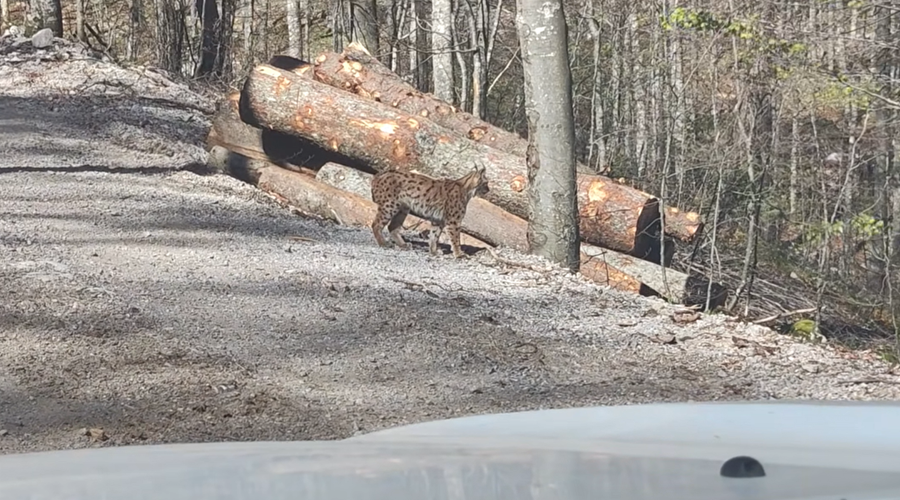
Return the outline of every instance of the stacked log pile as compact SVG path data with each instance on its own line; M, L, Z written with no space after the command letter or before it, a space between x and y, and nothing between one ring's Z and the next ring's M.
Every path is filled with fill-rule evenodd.
M413 170L436 177L461 177L478 164L486 167L491 190L485 197L471 200L463 225L464 247L485 248L503 246L527 252L527 175L524 157L527 140L491 125L411 87L357 44L351 44L342 54L324 53L313 64L280 55L252 70L240 93L229 95L216 114L208 139L213 166L282 198L302 212L361 227L369 226L375 210L368 186L374 173L387 169ZM582 260L581 273L592 280L637 293L658 295L685 305L705 304L709 288L711 308L724 304L728 292L721 285L669 269L676 239L688 243L703 230L699 214L665 206L665 218L660 217L660 201L651 195L598 175L579 174L578 183ZM409 216L405 228L428 228L428 223ZM665 245L660 245L661 219L665 220Z

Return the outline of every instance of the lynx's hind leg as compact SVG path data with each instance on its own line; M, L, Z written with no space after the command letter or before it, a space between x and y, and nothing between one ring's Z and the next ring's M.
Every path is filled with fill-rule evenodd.
M392 214L389 206L383 205L379 205L374 219L371 226L376 241L380 247L387 247L387 242L383 235L383 229L392 219L393 214Z
M456 224L447 224L446 229L448 235L450 240L451 246L452 251L455 258L462 258L466 256L461 250L460 239L460 227Z
M400 208L400 209L390 220L388 227L389 232L392 239L398 247L405 250L409 248L408 244L405 242L400 234L403 224L409 212L408 208Z

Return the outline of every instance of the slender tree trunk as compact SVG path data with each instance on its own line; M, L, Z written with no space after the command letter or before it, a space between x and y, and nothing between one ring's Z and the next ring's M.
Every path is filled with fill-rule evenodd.
M87 37L85 29L85 0L76 0L76 37L80 42L85 43L87 42Z
M391 6L392 34L390 42L390 60L388 65L394 73L401 75L400 54L401 41L405 38L404 31L407 26L407 15L409 11L408 4L405 0L392 0Z
M335 0L332 4L332 47L334 52L339 53L343 51L344 45L345 30L347 13L346 4L349 0Z
M667 56L669 72L668 77L671 91L669 111L671 124L665 133L673 135L671 143L676 147L670 156L677 183L676 195L680 198L674 200L667 200L677 206L681 204L681 198L684 194L686 172L683 158L686 139L685 132L686 128L685 119L686 112L685 99L685 92L682 69L682 48L679 34L675 32L666 37L667 47ZM666 15L679 4L679 0L668 0L667 5Z
M10 17L9 0L0 0L0 34L2 34L5 29L12 24Z
M409 24L408 49L409 60L410 81L417 89L422 90L421 70L419 67L419 51L418 46L419 42L418 37L418 18L416 10L416 0L408 0L407 5L407 16Z
M642 56L638 38L639 18L634 12L629 15L630 58L632 62L630 69L630 81L631 90L630 109L632 111L633 143L631 154L636 168L636 177L641 178L645 175L647 151L646 94L644 90L642 69L645 67L641 60Z
M309 0L299 0L299 9L300 35L301 47L298 58L309 61L311 57L310 46L310 35L309 12L310 8L309 4Z
M799 119L795 116L792 118L791 137L790 168L789 193L789 212L792 217L797 216L798 206L798 191L800 186L799 169L799 153L798 149L800 144Z
M472 57L472 70L471 74L472 90L472 101L471 114L483 119L485 114L484 110L486 95L487 68L485 59L488 52L488 41L491 36L486 25L487 6L485 0L465 0L468 6L470 34Z
M286 0L286 15L285 19L287 24L288 40L287 54L298 59L302 59L304 51L302 37L301 23L300 20L301 14L298 0Z
M45 28L51 29L56 37L63 37L62 10L60 0L29 0L28 11L28 22L31 34Z
M452 72L453 58L453 52L451 46L451 35L452 13L451 0L432 0L431 22L432 26L431 42L433 66L433 94L438 98L451 104L456 102L453 91L453 76Z
M350 0L351 30L351 40L359 43L365 47L372 55L383 62L384 58L380 51L378 16L378 12L376 0Z
M195 0L195 7L201 21L200 51L199 60L193 76L200 78L212 76L221 76L221 67L219 26L220 20L219 7L216 0Z
M529 207L528 240L530 251L577 272L580 265L578 212L576 190L575 136L572 102L572 83L569 65L567 29L562 0L517 0L516 21L523 60L526 106L529 129L529 144L527 158L529 185Z
M606 143L604 121L604 97L603 90L607 87L601 67L605 65L606 61L601 61L602 31L600 23L594 16L592 0L588 4L587 16L592 39L592 53L593 73L591 93L591 125L589 141L589 151L588 164L594 172L603 172L606 166Z
M241 27L243 46L243 68L248 69L252 67L254 63L255 31L254 26L254 22L256 14L256 9L255 0L243 0L241 12Z
M459 50L454 50L454 55L457 62L458 72L460 84L457 102L458 107L468 112L472 110L469 92L469 82L474 80L474 76L469 70L465 54ZM457 27L455 24L451 26L453 35L452 42L453 47L460 47L461 43ZM455 13L459 8L459 2L464 0L454 0L452 7ZM472 49L472 26L471 22L469 26L470 34L470 49Z
M156 26L156 38L158 66L166 71L176 75L181 74L185 34L184 29L185 25L180 0L156 0L157 21Z
M428 33L423 24L423 20L427 20L430 14L426 9L426 3L419 0L411 0L414 7L415 15L411 21L416 30L415 43L417 86L418 90L425 92L432 92L431 68L432 68L429 43L428 37Z
M128 6L129 8L129 20L126 38L126 52L125 56L127 61L133 61L138 57L137 48L138 30L142 23L142 4L141 0L129 0Z

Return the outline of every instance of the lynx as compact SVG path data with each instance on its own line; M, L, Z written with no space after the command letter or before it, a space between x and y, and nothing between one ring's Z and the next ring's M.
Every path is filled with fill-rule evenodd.
M395 171L384 171L376 174L371 183L372 200L378 205L378 211L371 227L378 244L384 248L387 244L382 232L386 224L393 242L401 249L407 249L408 245L399 234L407 215L411 213L434 224L429 241L429 250L432 255L436 255L438 241L445 227L450 240L453 254L457 259L464 256L460 246L460 225L465 215L468 203L473 196L486 194L489 190L484 168L478 166L475 170L458 179L435 179L418 173Z

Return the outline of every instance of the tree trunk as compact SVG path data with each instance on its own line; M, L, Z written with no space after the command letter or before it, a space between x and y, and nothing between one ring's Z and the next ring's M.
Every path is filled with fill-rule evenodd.
M216 0L195 0L197 13L200 18L202 27L200 53L198 64L195 70L194 77L201 78L211 76L220 76L222 72L219 55L220 47L218 28L220 17Z
M248 77L241 95L240 116L246 123L297 136L380 170L388 168L417 169L432 176L459 177L478 164L486 166L491 185L489 200L520 217L528 217L526 170L523 159L468 140L434 124L314 81L295 72L283 71L269 65L259 65ZM645 206L655 200L649 195L598 176L581 176L579 180L581 205L582 235L585 241L625 252L634 251L636 236L645 228L638 225L649 222L642 215ZM693 223L695 231L701 226L694 214L684 219Z
M567 45L567 29L562 0L551 2L540 0L517 0L516 21L522 54L529 136L529 144L527 153L529 214L528 237L530 252L575 271L579 268L579 221L576 188L575 136L572 102L572 84Z
M241 0L240 15L241 20L242 46L243 50L242 69L245 68L249 69L254 64L253 49L255 44L253 39L255 34L254 25L254 20L256 15L255 0Z
M601 69L606 63L601 56L602 42L602 27L600 21L594 17L593 2L588 2L588 11L587 20L592 39L592 72L591 99L591 123L589 137L589 144L588 163L592 172L603 173L607 170L606 157L606 137L604 123L604 90L609 87Z
M350 0L351 16L351 40L360 44L367 48L370 53L380 54L379 34L379 30L376 0Z
M286 0L286 9L285 20L287 25L288 41L288 46L286 52L289 55L296 58L303 58L303 53L302 38L300 18L300 8L298 0Z
M413 16L411 16L411 22L415 30L416 82L417 89L423 92L427 92L432 91L431 86L431 75L432 61L428 37L428 33L425 27L425 22L428 18L429 13L426 9L426 2L418 0L410 0L413 6Z
M48 28L53 31L54 36L59 37L63 37L63 30L62 9L60 0L29 0L28 9L28 22L30 30L25 33L32 34L42 29Z
M85 28L85 0L76 0L76 39L83 43L87 43L87 36Z
M431 24L432 24L431 46L433 66L433 93L437 98L449 103L455 102L453 91L453 74L452 70L453 60L453 52L451 48L451 25L453 18L451 6L451 0L432 0Z
M485 58L488 51L487 44L489 37L486 25L484 0L465 0L469 14L470 48L472 54L472 68L471 77L472 99L471 114L480 119L485 117L487 71Z
M300 40L300 45L301 47L298 53L298 58L310 59L310 34L309 13L310 11L309 0L299 0L299 4Z
M471 73L468 66L466 52L459 50L454 50L454 57L457 63L458 70L457 73L459 81L459 86L456 93L456 101L458 109L467 110L471 110L469 95L469 83L471 80ZM452 47L462 47L462 42L460 35L460 31L457 26L453 25L451 30L452 36ZM454 0L453 7L454 11L458 11L459 6L459 2L465 0Z
M520 158L525 158L528 141L515 134L491 125L469 114L460 112L448 104L428 94L424 94L405 84L391 71L369 55L359 45L349 45L342 55L333 54L322 54L316 59L314 75L318 81L353 92L362 97L389 105L411 115L424 117L440 126L477 142ZM616 206L623 209L633 208L638 210L654 198L648 194L623 186L616 185L612 180L602 176L578 175L581 212L589 211L599 217L616 216L609 212ZM666 207L666 233L684 241L690 241L702 226L699 215L694 212L684 212L671 207ZM622 192L615 195L629 198L620 202L611 199L603 202L608 193L601 190L605 186ZM608 247L627 252L622 245ZM610 211L602 209L605 203ZM584 206L590 202L592 207ZM627 217L619 220L631 220Z
M6 28L12 24L10 17L9 0L0 0L0 35L2 35Z
M185 25L180 0L156 0L157 23L156 28L156 39L158 66L168 72L175 75L181 74L181 65L182 61L185 35Z
M137 29L141 26L142 8L143 6L141 0L128 0L129 19L126 37L126 50L125 59L128 61L134 61L137 57Z
M343 49L345 30L344 31L345 21L345 1L349 0L337 0L333 2L331 7L332 11L331 25L332 33L332 47L335 52L339 52Z

